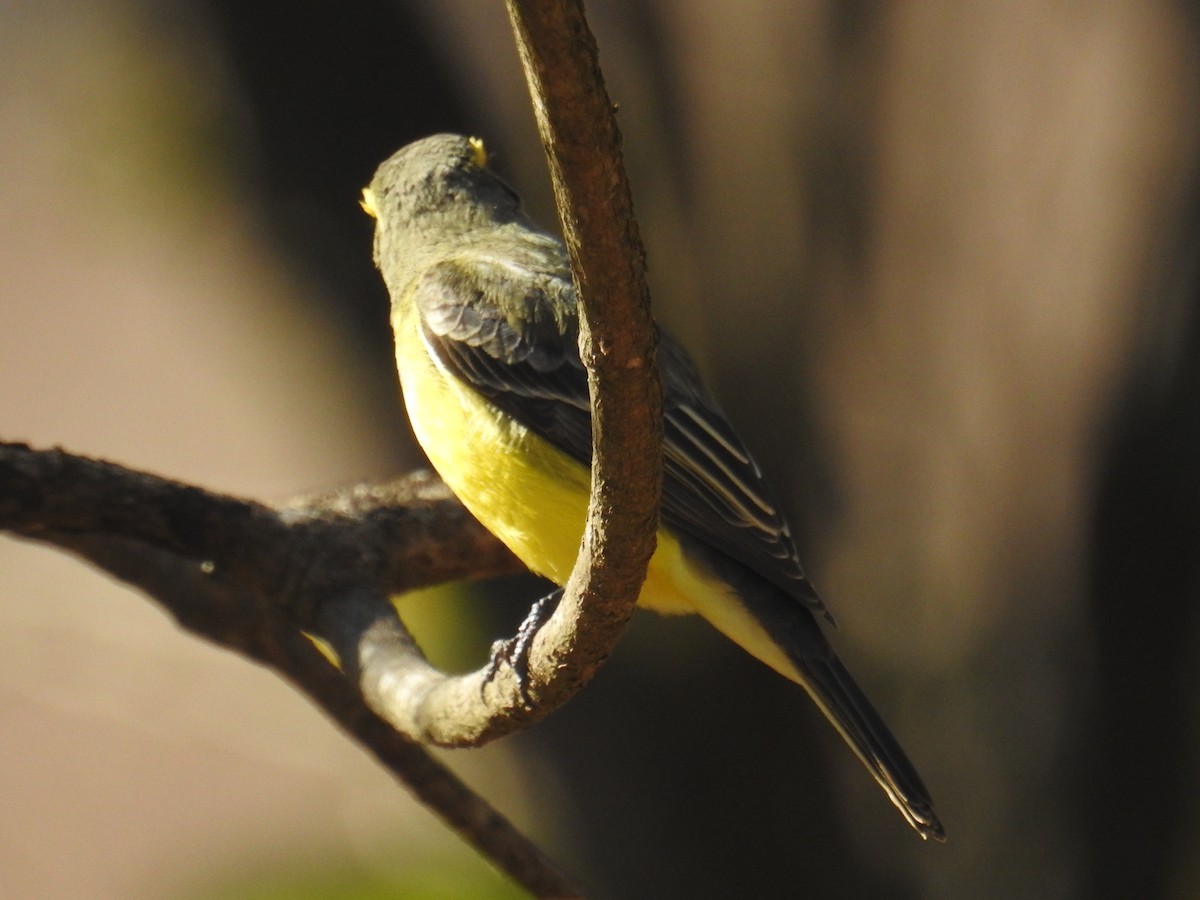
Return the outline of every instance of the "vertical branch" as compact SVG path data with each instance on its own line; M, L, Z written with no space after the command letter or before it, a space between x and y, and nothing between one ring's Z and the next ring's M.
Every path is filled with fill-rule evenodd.
M661 389L656 358L656 339L645 276L645 256L633 213L631 195L623 167L620 134L600 69L597 49L579 0L549 3L532 0L508 0L507 5L549 166L563 234L570 255L581 308L581 355L588 370L593 410L593 454L592 493L584 544L561 607L586 619L586 630L597 645L614 643L630 616L654 548L661 483ZM586 598L578 611L571 607Z

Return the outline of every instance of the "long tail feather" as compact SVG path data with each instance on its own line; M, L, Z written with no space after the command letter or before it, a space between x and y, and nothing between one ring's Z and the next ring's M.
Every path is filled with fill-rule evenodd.
M913 828L925 839L945 840L945 832L933 809L928 790L885 722L835 654L810 608L742 565L686 538L683 545L688 558L705 575L684 586L698 613L736 643L772 668L803 686Z
M838 658L830 651L826 657L794 659L805 677L803 682L813 698L904 816L923 838L945 841L945 832L933 809L928 790L890 730Z

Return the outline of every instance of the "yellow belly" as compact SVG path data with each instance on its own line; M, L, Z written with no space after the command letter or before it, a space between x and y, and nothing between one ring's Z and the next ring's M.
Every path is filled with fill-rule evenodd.
M398 367L408 412L416 437L440 476L474 516L514 552L530 569L562 586L567 581L579 550L585 524L590 474L586 468L502 412L467 385L443 371L427 353L414 323L392 322L396 327ZM664 614L697 613L764 662L795 681L795 668L726 585L689 562L675 536L661 529L638 604Z
M580 547L586 516L590 474L585 467L501 412L473 389L441 370L426 352L415 327L398 329L397 359L406 405L415 434L439 475L477 518L535 572L561 585L567 581ZM669 584L651 584L649 578L639 602L664 612L694 612L694 605ZM673 568L672 559L682 556L677 541L660 530L653 568Z

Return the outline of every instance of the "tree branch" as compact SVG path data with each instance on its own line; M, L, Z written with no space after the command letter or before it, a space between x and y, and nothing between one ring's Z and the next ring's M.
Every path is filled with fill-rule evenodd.
M270 667L307 696L480 853L538 897L578 897L564 875L506 819L419 746L369 709L355 684L327 662L287 612L288 605L316 607L310 596L324 584L345 592L359 591L390 611L385 594L461 578L518 573L524 567L463 509L440 482L423 472L392 482L294 500L276 509L56 450L34 450L23 444L0 442L0 530L68 550L157 600L184 629Z
M581 311L580 351L588 373L592 405L593 451L592 492L583 547L552 625L545 630L547 668L577 667L584 684L612 649L630 617L655 547L661 486L662 394L656 355L657 335L651 314L645 260L623 164L620 133L601 72L596 43L587 24L581 0L558 3L508 0L507 5L549 166L564 239L570 254Z
M35 450L24 444L0 441L0 528L53 543L55 534L97 534L128 538L204 565L207 574L238 583L295 611L312 602L307 596L346 584L370 583L387 594L465 578L483 578L525 571L518 561L467 513L441 482L428 473L418 473L381 485L366 485L294 499L277 507L220 494L59 450Z

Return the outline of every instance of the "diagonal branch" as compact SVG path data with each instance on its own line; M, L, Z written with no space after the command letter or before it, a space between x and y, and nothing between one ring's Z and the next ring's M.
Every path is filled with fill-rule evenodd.
M295 500L278 510L57 450L34 450L22 444L0 442L0 530L67 550L153 597L188 631L264 664L305 694L463 838L537 897L578 896L557 867L507 820L418 745L368 709L357 687L327 661L284 610L287 600L307 595L306 577L329 584L338 572L344 590L352 590L345 572L355 573L357 590L385 601L383 591L399 591L475 575L496 575L522 571L519 563L470 517L439 481L420 473L385 485L367 486Z

